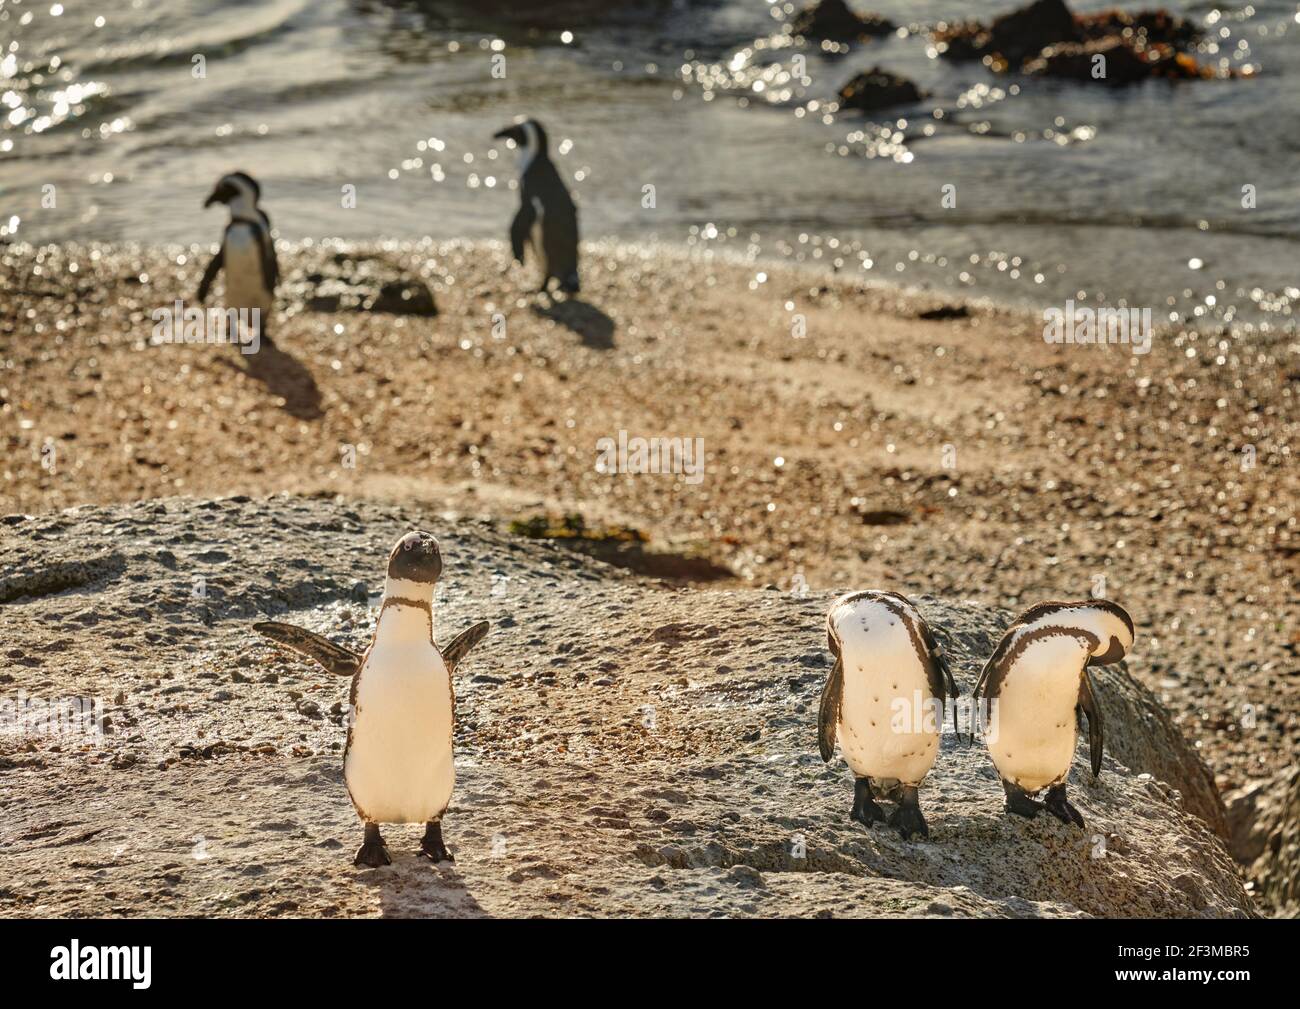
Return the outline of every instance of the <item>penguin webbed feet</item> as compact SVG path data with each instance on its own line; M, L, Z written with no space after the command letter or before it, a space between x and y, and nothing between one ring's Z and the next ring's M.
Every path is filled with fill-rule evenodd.
M875 801L872 791L870 779L864 777L855 779L855 789L854 800L850 815L851 819L857 821L870 830L875 822L886 823L887 819L885 814Z
M918 834L924 838L929 839L928 826L920 809L918 790L913 786L906 786L903 790L902 798L889 819L889 825L897 829L904 840L909 840L913 834Z
M1066 785L1064 783L1049 788L1044 805L1047 811L1064 823L1073 824L1081 828L1085 828L1085 822L1078 810L1069 803L1066 796Z
M444 861L455 862L454 856L446 846L442 836L440 821L429 821L426 825L426 832L421 841L420 852L434 864Z
M1032 798L1028 792L1013 783L1003 779L1002 783L1006 794L1006 812L1030 819L1034 819L1045 808L1045 804Z
M377 825L372 823L366 823L363 843L357 851L353 861L356 866L361 867L378 868L391 864L391 857Z
M887 825L898 831L904 840L910 840L914 834L929 839L928 826L920 809L918 789L914 786L902 786L895 809L888 817L875 800L874 790L870 777L856 778L854 803L850 814L851 818L869 829L877 822ZM894 799L892 791L886 798Z

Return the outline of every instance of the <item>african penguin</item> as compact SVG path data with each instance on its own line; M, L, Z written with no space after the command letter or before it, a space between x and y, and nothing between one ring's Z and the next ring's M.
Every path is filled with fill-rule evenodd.
M938 755L946 697L958 697L957 688L942 651L927 624L910 600L898 593L870 590L844 594L832 604L827 617L828 646L835 660L823 690L819 712L819 751L825 763L833 756L837 733L843 756L857 778L851 817L868 827L887 819L875 800L878 796L899 802L888 822L907 840L914 832L929 837L928 827L919 807L918 788Z
M521 204L509 231L514 258L520 263L524 263L525 243L531 245L542 272L541 292L547 292L552 279L558 280L563 291L573 294L579 291L578 260L578 228L576 207L557 170L549 157L546 132L536 120L527 119L497 132L494 138L512 140L519 152L519 185Z
M389 864L391 860L378 826L382 823L426 823L421 850L431 861L455 860L442 839L441 820L450 802L454 781L453 747L454 693L452 676L459 662L488 631L488 621L477 622L440 650L432 636L432 597L443 566L437 540L422 532L411 532L400 538L390 553L384 594L373 639L362 656L295 625L273 622L254 623L257 632L318 662L327 672L351 676L350 719L344 758L345 779L351 800L366 828L353 864L374 867Z
M260 185L244 172L233 172L223 176L205 202L205 208L219 202L228 206L230 216L219 251L205 269L198 292L198 301L204 303L218 270L225 270L225 306L229 309L257 309L260 325L259 336L269 341L268 333L278 275L278 268L269 218L259 207Z
M1087 666L1118 663L1135 643L1134 623L1124 608L1103 599L1072 602L1044 602L1031 607L1014 620L983 668L973 696L973 709L978 725L980 696L987 698L989 714L985 740L1004 787L1007 811L1033 819L1043 808L1064 822L1084 826L1082 815L1067 801L1065 781L1074 756L1079 722L1086 716L1088 723L1091 767L1094 778L1100 774L1103 749L1102 716ZM1044 803L1031 797L1046 787L1048 791Z

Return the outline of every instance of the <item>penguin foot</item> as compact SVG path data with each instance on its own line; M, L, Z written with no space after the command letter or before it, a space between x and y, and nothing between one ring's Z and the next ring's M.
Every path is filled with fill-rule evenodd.
M909 840L912 834L918 834L927 839L929 838L928 826L920 810L917 789L907 785L903 790L902 798L889 819L889 825L897 829L904 840Z
M442 837L440 821L429 821L426 826L426 831L420 846L421 852L433 863L444 861L455 862L454 856L446 846Z
M854 803L850 815L852 819L859 822L869 829L877 822L883 823L887 822L885 814L876 803L871 789L870 778L856 778Z
M365 827L365 834L363 842L354 856L354 865L376 868L391 864L391 858L386 845L381 835L377 824L367 823Z
M1006 811L1026 818L1033 819L1045 808L1043 803L1037 801L1030 797L1029 793L1013 783L1003 780L1003 784L1006 795Z
M1066 800L1066 786L1063 784L1052 787L1048 791L1044 805L1048 812L1067 824L1072 823L1081 828L1086 825L1079 811Z

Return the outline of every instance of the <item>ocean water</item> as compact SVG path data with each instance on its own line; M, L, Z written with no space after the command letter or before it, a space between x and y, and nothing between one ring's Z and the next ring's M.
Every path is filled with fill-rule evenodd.
M1197 1L1167 5L1206 28L1204 60L1256 71L1251 78L1109 87L1006 76L936 58L923 28L943 19L991 16L1016 6L1016 0L884 0L855 6L888 16L904 30L839 54L796 43L782 31L795 7L752 0L566 0L532 3L522 0L100 0L0 0L0 240L40 243L74 240L210 243L218 238L224 214L201 204L219 174L238 167L258 177L280 237L503 237L515 204L515 158L491 133L522 113L541 119L551 135L552 155L576 194L585 235L710 245L752 255L818 261L869 279L1041 307L1076 300L1150 307L1155 315L1255 327L1293 327L1300 283L1300 8L1294 0L1223 6ZM929 94L920 104L868 117L834 109L835 93L856 71L876 65L912 78ZM955 186L956 207L941 205L944 186ZM1256 207L1243 208L1243 186L1254 186Z

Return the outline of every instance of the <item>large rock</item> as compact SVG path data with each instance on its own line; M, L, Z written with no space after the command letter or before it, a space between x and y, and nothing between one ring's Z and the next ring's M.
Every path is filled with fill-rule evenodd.
M1201 36L1197 26L1162 9L1144 11L1133 14L1115 9L1075 16L1062 0L1037 0L1029 5L998 17L989 25L973 20L937 24L931 36L943 57L954 60L981 59L997 71L1020 70L1035 74L1079 80L1092 80L1093 56L1104 55L1109 65L1105 80L1115 85L1156 77L1185 78L1217 76L1212 68L1203 68L1184 50Z
M1142 47L1118 36L1085 43L1066 43L1045 47L1039 56L1026 62L1022 69L1027 75L1053 77L1081 81L1097 81L1116 86L1135 83L1155 78L1176 79L1213 78L1217 75L1213 68L1203 67L1189 55L1177 52L1171 45L1162 44Z
M922 99L923 94L912 81L879 68L875 67L868 71L856 74L839 92L839 97L844 108L867 112L871 112L900 105L914 103Z
M98 698L103 732L0 734L0 915L698 915L1221 916L1250 914L1250 902L1220 841L1190 807L1184 757L1166 762L1176 786L1135 773L1162 748L1178 746L1153 698L1121 673L1100 673L1110 749L1100 781L1093 784L1082 744L1069 784L1088 829L1008 817L988 753L947 735L922 799L933 837L912 843L849 821L852 776L839 760L825 766L816 753L816 703L828 665L822 621L832 593L675 590L550 544L423 512L313 498L172 500L16 518L0 523L0 571L15 571L2 604L5 694L39 701ZM257 640L248 624L265 614L302 624L358 648L369 638L387 547L415 524L440 536L445 566L435 613L439 641L483 617L492 632L456 673L458 786L444 830L457 862L434 870L416 853L420 827L385 827L395 864L361 872L350 861L361 834L340 774L348 684ZM920 598L967 691L1010 615L971 604Z
M987 26L975 21L938 26L934 34L935 41L941 44L941 52L949 59L966 59L988 57L1012 68L1018 68L1023 61L1038 54L1044 47L1060 42L1082 41L1082 35L1070 11L1062 0L1036 0L1028 5L1000 16Z
M844 0L820 0L801 11L793 18L791 29L793 33L810 39L846 42L886 35L896 30L894 24L887 19L875 14L860 15L851 9Z
M1291 917L1300 916L1300 767L1291 766L1269 779L1247 785L1227 796L1228 820L1231 831L1231 853L1243 866L1262 907L1273 914Z
M1012 66L1017 66L1026 59L1037 54L1043 48L1054 43L1079 40L1080 34L1071 13L1063 0L1036 0L1027 6L996 18L990 27L988 48L999 54Z
M1182 47L1196 42L1203 34L1196 24L1162 9L1131 13L1112 8L1099 12L1075 15L1074 20L1078 31L1084 39L1093 40L1118 36L1142 45L1164 44Z

